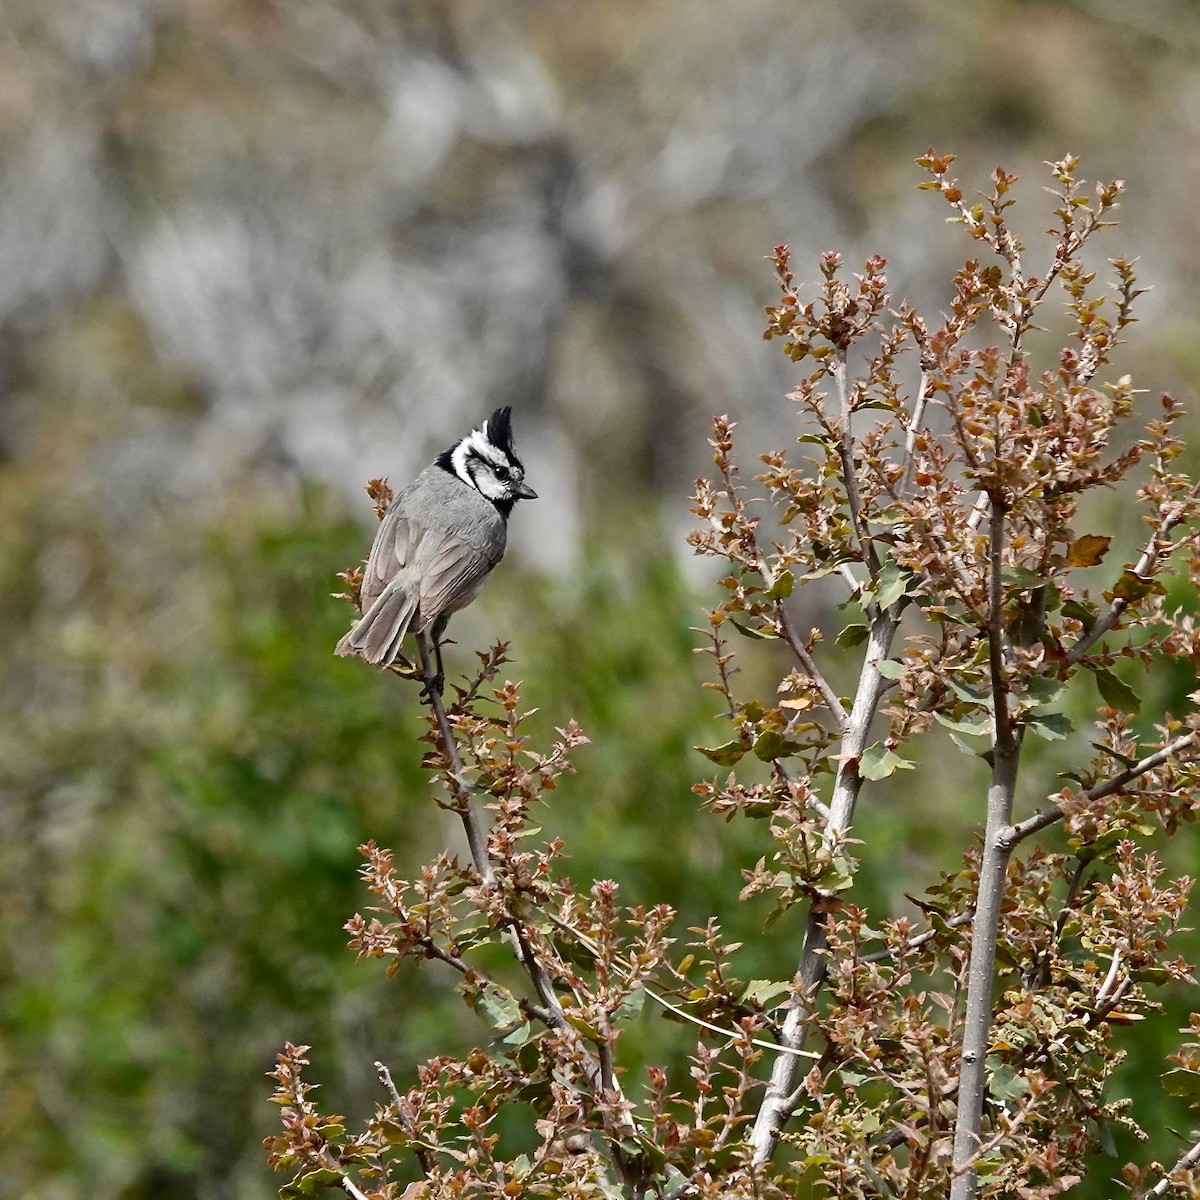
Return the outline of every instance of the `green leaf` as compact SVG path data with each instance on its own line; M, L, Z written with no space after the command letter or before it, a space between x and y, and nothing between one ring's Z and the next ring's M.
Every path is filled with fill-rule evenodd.
M915 763L900 757L880 743L876 743L865 751L861 757L859 765L859 774L863 779L875 781L887 778L899 769L914 769Z
M754 753L761 761L770 762L782 757L795 753L800 747L799 743L785 738L778 732L774 730L768 730L761 733L754 745Z
M766 1008L772 1007L772 1002L790 993L792 986L791 982L759 979L750 981L743 994L743 1000L761 1005Z
M1047 581L1043 575L1027 568L1009 566L1002 569L1002 583L1006 588L1027 591L1041 586Z
M642 1011L645 1000L645 990L641 987L637 987L621 1001L616 1010L614 1016L619 1019L637 1017Z
M730 617L730 622L739 633L752 640L769 640L778 636L773 632L758 629Z
M953 731L974 736L984 735L990 732L991 724L990 714L984 712L965 718L957 719L951 718L940 712L934 712L934 718L938 723Z
M845 649L850 649L866 641L869 635L869 628L865 624L857 623L852 623L843 628L837 635L835 639L835 645Z
M774 601L783 599L791 595L795 584L795 578L791 571L785 569L777 575L774 581L764 594L767 599Z
M881 609L889 608L904 596L912 578L910 574L902 570L893 561L888 561L884 566L872 591L876 602Z
M1064 681L1045 675L1036 675L1030 678L1026 686L1026 696L1038 705L1047 705L1055 703L1059 698L1066 686Z
M1095 606L1085 604L1075 599L1067 599L1062 606L1062 612L1065 617L1079 621L1085 632L1089 632L1095 624L1097 614Z
M1101 697L1107 706L1114 709L1135 714L1140 713L1141 703L1140 698L1134 689L1110 670L1105 668L1092 668Z
M521 1020L520 1008L513 995L491 983L487 983L477 992L465 997L478 1014L494 1028L507 1032L517 1025Z
M281 1200L294 1200L298 1197L315 1195L328 1187L337 1185L342 1177L341 1171L323 1167L297 1175L292 1181L280 1188L279 1193Z
M884 679L895 680L900 678L904 671L903 664L890 659L882 659L877 661L875 665L878 672Z
M1112 597L1130 603L1135 602L1149 595L1166 595L1166 589L1158 579L1141 577L1130 569L1125 569L1112 590Z
M1074 730L1074 725L1065 714L1057 712L1048 713L1033 713L1027 719L1027 728L1045 740L1060 740L1069 736Z
M697 751L719 766L733 766L747 753L747 748L741 740L733 740L719 747L709 748L698 746L692 747Z
M1193 1106L1200 1101L1200 1072L1185 1068L1175 1068L1162 1076L1162 1084L1168 1095L1190 1098L1193 1102Z

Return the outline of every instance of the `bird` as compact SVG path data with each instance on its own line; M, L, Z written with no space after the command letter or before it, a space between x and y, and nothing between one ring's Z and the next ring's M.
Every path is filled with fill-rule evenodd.
M336 646L336 655L359 657L384 669L399 657L406 633L415 634L425 682L420 698L431 701L433 692L442 693L444 677L440 643L451 615L469 605L505 552L508 519L517 501L536 499L538 494L524 482L525 469L514 448L510 406L501 407L433 461L393 498L381 521L366 563L360 588L361 616ZM432 639L437 665L436 674L429 674L427 636Z

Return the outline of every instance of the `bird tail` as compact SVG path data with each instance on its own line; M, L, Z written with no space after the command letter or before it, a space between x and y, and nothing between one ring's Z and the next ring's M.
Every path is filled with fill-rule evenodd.
M374 665L385 666L391 665L399 655L402 641L416 613L419 592L397 578L387 587L337 645L335 652L340 656L358 655Z

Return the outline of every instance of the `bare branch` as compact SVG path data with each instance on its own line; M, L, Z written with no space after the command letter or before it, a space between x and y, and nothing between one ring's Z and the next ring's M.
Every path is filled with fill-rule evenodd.
M918 384L911 417L909 422L904 449L905 471L900 489L901 494L907 494L911 488L916 467L915 450L915 442L922 429L927 402L926 392L927 386L927 372L922 370Z
M879 572L879 562L873 546L868 539L862 513L862 504L854 462L853 416L848 392L846 354L844 348L839 348L830 371L834 378L837 388L841 418L841 426L838 447L851 522L870 577L875 581Z
M1132 570L1133 574L1143 578L1157 567L1163 551L1162 540L1183 518L1184 503L1176 503L1170 507L1160 520ZM1067 653L1067 663L1072 666L1078 663L1093 645L1115 625L1128 607L1130 601L1119 596L1114 598L1106 612L1098 618L1094 625L1080 637ZM1200 480L1196 481L1187 494L1189 499L1195 498L1200 492Z
M1168 1174L1147 1193L1147 1197L1157 1197L1166 1196L1173 1186L1170 1178L1177 1173L1197 1167L1200 1163L1200 1140L1197 1140L1180 1158Z
M988 636L994 724L992 778L987 797L987 817L968 970L967 997L959 1072L959 1089L953 1149L954 1177L950 1194L951 1200L975 1200L979 1193L979 1178L974 1166L981 1153L982 1110L987 1083L986 1063L991 1026L995 960L1008 863L1013 848L1003 840L1010 824L1020 757L1021 736L1010 724L1008 709L1008 685L1004 668L1002 568L1005 533L1006 508L1001 496L991 495L991 527L989 537L989 605Z
M1188 747L1197 745L1200 733L1194 731L1177 738L1159 750L1124 769L1103 783L1094 786L1083 793L1079 800L1071 803L1082 806L1096 801L1118 792L1141 776L1165 763ZM1062 805L1055 805L1009 827L1001 836L1009 850L1031 835L1058 822L1067 814Z
M671 1003L647 987L645 993L657 1003L683 1020L733 1041L746 1040L744 1033L714 1024L696 1017ZM749 1043L757 1047L780 1054L815 1060L819 1060L822 1056L815 1052L796 1049L777 1043L751 1037Z
M367 1196L359 1189L347 1175L343 1174L339 1178L339 1184L353 1200L368 1200Z

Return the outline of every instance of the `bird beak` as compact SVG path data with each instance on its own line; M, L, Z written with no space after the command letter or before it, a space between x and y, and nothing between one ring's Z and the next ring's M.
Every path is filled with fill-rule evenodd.
M538 498L538 494L533 489L523 482L518 487L515 494L518 499L534 499Z

